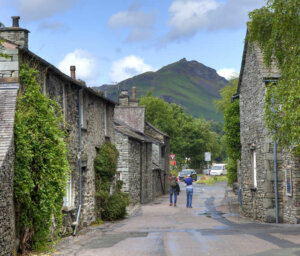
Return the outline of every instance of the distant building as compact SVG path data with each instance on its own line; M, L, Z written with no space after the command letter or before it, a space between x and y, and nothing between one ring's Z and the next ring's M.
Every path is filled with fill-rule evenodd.
M123 181L123 191L129 193L131 203L146 203L151 201L157 196L163 194L167 191L169 171L169 137L146 121L145 123L145 106L139 106L136 97L136 88L133 86L133 95L132 99L129 98L128 91L122 91L119 98L120 105L115 108L115 132L116 144L120 154L117 171L119 179Z
M278 218L279 222L290 223L300 223L300 163L299 159L292 156L289 152L278 149L275 157L272 136L266 128L264 119L265 97L268 83L276 81L280 76L280 72L274 63L268 70L263 62L263 56L260 49L255 43L251 48L246 40L244 50L238 87L237 95L240 102L240 119L241 159L238 180L240 188L240 194L241 210L244 215L266 222L276 222L276 208L274 164L276 162L277 166L278 210Z

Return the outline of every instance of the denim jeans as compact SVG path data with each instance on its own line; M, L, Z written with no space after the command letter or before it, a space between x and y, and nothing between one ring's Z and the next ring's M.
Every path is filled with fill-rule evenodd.
M177 192L176 188L174 188L170 187L170 204L172 204L172 196L174 193L174 204L176 204L177 200Z
M192 206L192 200L193 192L193 188L186 188L186 189L187 200L186 207L191 208Z

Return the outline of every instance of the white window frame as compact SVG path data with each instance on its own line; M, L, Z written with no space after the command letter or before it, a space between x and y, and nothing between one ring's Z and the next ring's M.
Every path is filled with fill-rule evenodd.
M256 157L256 151L254 150L252 150L252 162L253 178L253 187L256 188L257 188L257 172Z
M72 179L71 174L68 178L66 185L66 193L63 199L63 206L68 207L68 208L72 207L73 203L72 205Z

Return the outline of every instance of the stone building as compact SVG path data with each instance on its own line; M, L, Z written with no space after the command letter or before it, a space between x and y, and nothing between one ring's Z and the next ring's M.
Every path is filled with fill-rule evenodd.
M13 132L14 110L18 88L20 66L25 63L39 70L43 93L56 100L61 106L67 126L69 137L69 161L71 172L67 185L67 192L64 202L65 215L63 231L66 235L73 231L72 224L75 228L90 225L95 219L95 191L94 158L101 145L107 141L114 143L114 122L113 118L115 103L89 88L85 86L82 82L75 79L75 67L71 65L71 77L64 74L54 66L32 52L28 48L28 30L19 27L18 22L19 17L13 17L13 27L0 27L0 52L7 54L8 58L0 57L0 174L1 180L0 201L0 255L10 255L5 250L10 250L13 242L14 229L12 188L13 184L13 167L14 155Z
M135 87L133 87L133 95L132 99L129 98L128 91L122 91L119 98L120 105L115 108L115 132L116 144L120 154L117 169L119 179L123 181L123 191L129 193L131 203L146 203L152 201L156 196L164 194L167 190L168 183L167 179L169 175L169 137L147 122L145 122L145 106L138 106L138 101L135 96L136 94Z
M274 150L274 144L272 140L272 134L269 133L265 125L264 118L265 96L268 83L276 81L280 76L280 72L274 63L269 70L264 66L262 53L258 46L255 44L250 48L247 41L245 43L237 94L232 98L239 97L240 105L240 127L241 149L241 158L238 176L238 180L240 188L240 193L241 210L244 215L266 222L275 222L277 217L279 222L290 223L300 223L300 162L287 151L283 151L280 149ZM274 163L276 163L277 176L274 175ZM277 184L278 192L276 201L275 190ZM276 212L276 202L277 200L278 206Z

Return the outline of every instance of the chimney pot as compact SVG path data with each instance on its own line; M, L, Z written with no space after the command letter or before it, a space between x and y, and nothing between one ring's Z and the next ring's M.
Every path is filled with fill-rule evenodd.
M14 16L10 17L12 18L12 27L19 27L19 22L20 16Z
M136 100L136 87L132 87L132 99L135 100Z
M76 66L72 65L71 67L70 65L70 72L71 78L75 80L76 78L75 72L76 70Z

